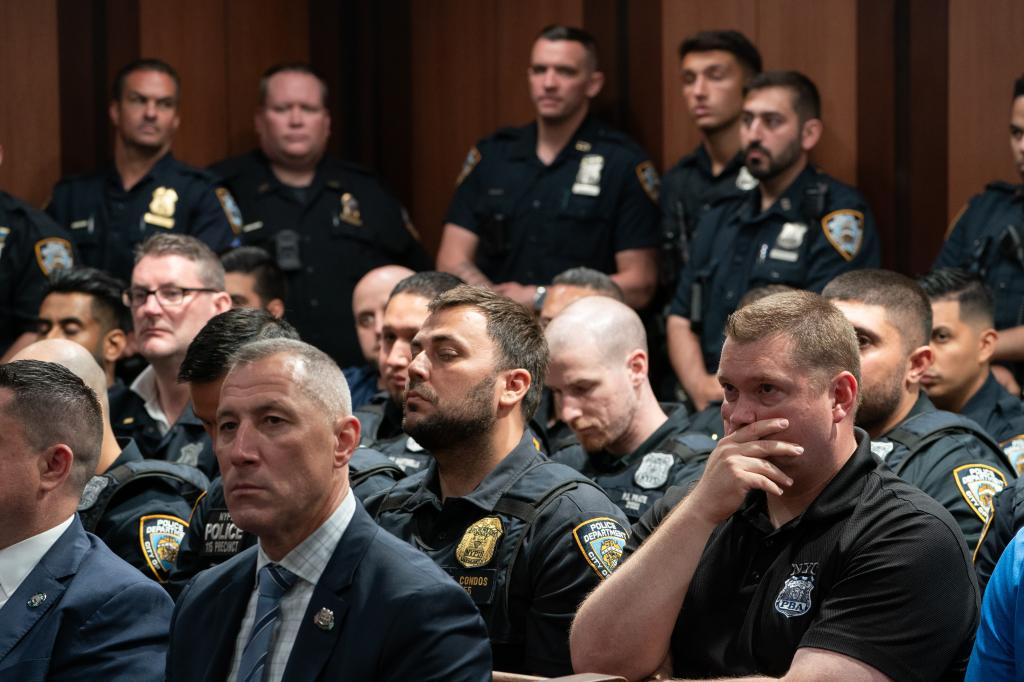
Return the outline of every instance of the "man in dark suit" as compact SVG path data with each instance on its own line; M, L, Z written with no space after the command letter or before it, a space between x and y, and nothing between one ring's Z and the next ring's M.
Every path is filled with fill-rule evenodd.
M216 425L216 447L228 508L237 526L259 537L258 545L197 576L182 592L174 614L167 674L168 682L211 680L413 680L490 680L491 656L484 623L467 594L424 555L387 534L374 523L348 488L348 462L359 441L360 423L352 416L349 394L340 370L328 356L308 344L288 339L255 341L239 350L222 385Z
M58 364L25 359L0 366L0 519L0 667L0 680L156 680L162 677L172 603L163 589L116 556L97 538L85 532L75 512L84 486L95 470L102 438L102 414L95 394L73 373Z

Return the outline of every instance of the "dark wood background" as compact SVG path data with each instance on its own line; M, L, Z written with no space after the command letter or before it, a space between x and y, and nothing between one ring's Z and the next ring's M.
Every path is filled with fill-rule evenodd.
M826 132L814 160L838 178L859 186L872 204L882 233L885 265L913 274L928 269L950 220L966 200L992 179L1017 180L1008 149L1008 117L1012 82L1024 69L1018 37L1024 33L1024 5L1016 0L987 0L983 8L971 0L176 0L3 0L0 4L0 142L5 150L0 187L41 206L60 175L90 171L108 159L111 139L106 113L111 77L121 64L140 56L158 56L175 65L183 80L180 128L174 153L185 161L201 166L254 146L252 123L258 76L268 65L285 60L308 60L324 72L331 88L332 152L375 169L407 205L429 248L435 248L454 179L470 144L499 126L524 123L532 117L524 76L532 38L543 25L559 22L584 26L598 37L607 84L596 105L600 115L630 132L664 169L698 143L679 94L677 47L683 37L701 28L739 28L760 46L767 68L797 68L811 76L822 91Z

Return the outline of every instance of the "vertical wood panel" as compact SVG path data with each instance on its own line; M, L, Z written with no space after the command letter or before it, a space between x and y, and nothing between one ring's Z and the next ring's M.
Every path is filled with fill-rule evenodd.
M203 167L228 154L227 130L226 66L224 57L225 9L223 2L205 0L179 0L171 4L157 0L142 0L139 5L140 45L141 56L162 59L173 66L181 78L180 125L174 140L174 153L181 161Z
M1024 55L1019 40L1024 31L1024 5L1017 0L989 0L982 4L966 0L949 0L949 130L949 193L947 211L950 220L970 196L981 191L986 183L998 179L1017 183L1020 178L1013 165L1009 145L1008 127L1013 81L1024 72Z
M60 147L58 45L57 5L55 0L6 0L0 4L0 26L4 27L0 47L0 143L4 148L4 160L0 170L0 188L35 205L42 205L60 173Z

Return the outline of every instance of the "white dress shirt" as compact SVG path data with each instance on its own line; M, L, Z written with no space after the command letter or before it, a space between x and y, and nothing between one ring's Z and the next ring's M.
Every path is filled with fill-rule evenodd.
M316 585L332 556L356 509L356 501L350 489L339 506L323 524L277 563L295 574L298 578L294 585L280 600L280 614L266 667L264 682L280 682L284 672L299 629ZM255 616L258 593L255 581L235 644L231 669L226 682L235 682L238 674L241 657L250 634ZM259 545L256 569L256 576L263 566L271 562Z
M54 527L0 550L0 610L2 608L36 566L42 558L52 547L72 522L74 518L74 513L67 520Z
M140 396L144 401L144 408L151 418L155 421L161 435L165 435L170 429L171 425L159 402L155 371L152 366L147 366L136 378L130 386L130 390Z

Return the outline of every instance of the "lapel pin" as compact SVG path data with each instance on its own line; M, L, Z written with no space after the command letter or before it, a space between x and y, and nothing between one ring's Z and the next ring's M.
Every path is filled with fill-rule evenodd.
M47 598L46 593L37 593L30 598L27 602L27 605L31 608L35 608L39 606L45 602Z
M313 621L316 626L321 629L327 631L332 630L335 624L334 615L332 610L325 608L321 608L318 613L314 616Z

